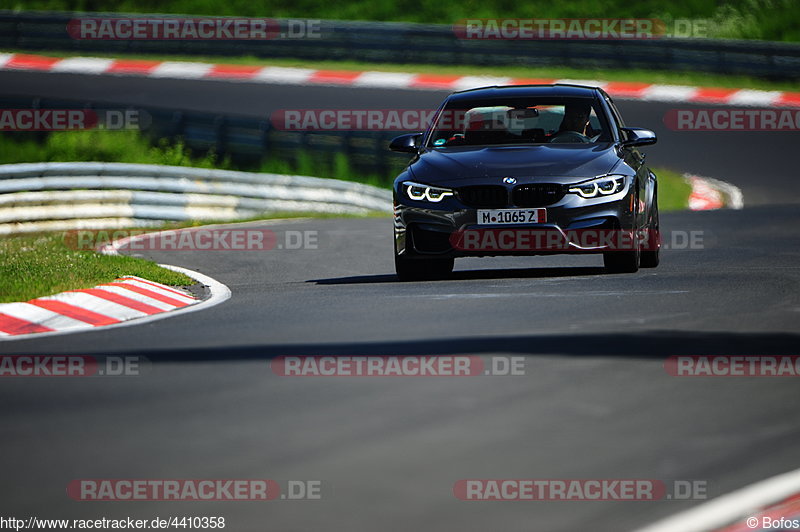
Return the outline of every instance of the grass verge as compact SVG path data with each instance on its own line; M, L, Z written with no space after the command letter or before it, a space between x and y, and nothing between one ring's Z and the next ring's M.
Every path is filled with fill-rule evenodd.
M98 284L110 282L123 275L139 276L163 284L175 286L191 285L195 282L185 275L165 269L152 262L135 257L102 255L93 251L74 250L69 247L61 233L14 236L0 239L0 303L24 301L68 290L90 288Z
M654 168L653 171L658 176L658 198L659 208L661 212L667 212L687 209L688 205L688 200L691 193L691 186L686 182L681 173L662 168Z

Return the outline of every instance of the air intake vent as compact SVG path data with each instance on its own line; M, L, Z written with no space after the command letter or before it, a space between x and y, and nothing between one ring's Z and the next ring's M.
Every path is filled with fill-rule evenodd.
M512 196L514 205L520 207L543 207L557 203L564 197L566 192L564 187L560 184L548 183L535 183L533 184L520 185L514 188Z
M500 208L508 206L508 190L502 186L487 185L489 186L468 186L457 189L457 193L459 200L467 206L481 208Z

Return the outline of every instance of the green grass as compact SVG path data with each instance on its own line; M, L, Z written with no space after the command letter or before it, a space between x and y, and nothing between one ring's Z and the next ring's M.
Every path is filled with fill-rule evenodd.
M222 16L244 16L281 18L400 21L449 24L467 18L657 18L669 23L675 19L709 19L712 23L710 36L718 38L739 38L796 41L800 40L800 4L795 0L675 0L667 3L659 0L642 0L635 2L624 0L587 0L522 2L507 0L465 0L461 2L443 2L439 0L420 0L412 5L388 0L351 0L347 2L322 2L315 0L175 0L168 2L157 0L11 0L8 8L15 10L42 10L190 14Z
M644 70L640 69L622 70L606 69L600 70L565 67L535 68L520 66L471 66L416 64L392 64L351 61L317 61L277 58L264 59L251 56L224 57L216 56L187 56L143 54L125 54L124 58L163 61L179 61L217 63L244 65L291 67L337 70L399 72L453 75L475 75L541 79L582 79L589 80L638 82L730 88L739 88L765 90L800 91L800 87L796 82L782 81L771 81L753 77L715 74L697 71L691 72L677 72L661 70ZM42 51L41 54L53 57L66 57L75 56L75 52L53 51ZM108 54L92 52L80 55L90 55L94 57L120 57L120 54ZM1 53L31 53L27 51L6 49Z
M691 193L691 187L685 180L681 174L677 172L663 168L652 168L653 172L658 176L658 198L659 208L661 212L684 210L688 207L688 199Z
M135 257L102 255L92 251L79 251L70 248L61 233L5 237L0 240L0 303L24 301L68 290L87 288L112 281L122 275L134 275L167 285L182 286L194 284L193 280L182 274L162 268L152 262Z
M212 151L199 155L193 154L180 140L173 142L161 138L155 145L136 131L83 130L84 131L54 132L45 137L43 142L37 141L27 133L0 134L0 164L8 164L32 162L87 162L92 161L185 166L282 174L295 174L312 176L329 177L379 186L388 186L387 179L371 174L363 174L355 171L344 154L337 154L329 164L305 152L298 152L295 163L286 160L264 159L257 164L244 166L235 164L226 158L220 158Z

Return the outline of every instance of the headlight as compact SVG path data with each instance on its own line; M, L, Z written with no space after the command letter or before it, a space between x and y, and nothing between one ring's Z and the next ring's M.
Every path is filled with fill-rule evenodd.
M449 189L441 188L407 181L402 184L408 197L413 200L421 201L425 200L436 203L441 202L445 197L453 195L453 191Z
M626 176L616 175L614 176L606 176L595 178L573 185L568 188L568 192L577 194L584 198L594 198L600 196L608 196L616 194L624 190L626 183Z

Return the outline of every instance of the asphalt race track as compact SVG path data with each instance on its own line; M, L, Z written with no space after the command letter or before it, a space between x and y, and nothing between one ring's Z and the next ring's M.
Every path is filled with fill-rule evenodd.
M647 151L650 164L727 180L743 189L746 209L661 215L663 233L698 232L703 249L666 249L659 268L628 275L604 275L600 257L496 258L459 260L452 280L399 284L393 277L390 218L312 220L255 224L282 235L285 230L317 231L319 248L269 251L147 252L146 257L203 272L231 287L233 299L211 309L138 326L0 344L1 354L144 355L150 362L141 376L74 379L5 379L0 384L2 441L0 495L6 515L64 518L222 515L234 531L388 530L624 531L641 526L703 501L613 502L465 502L452 495L455 481L474 478L707 480L710 498L797 467L800 460L797 380L790 378L679 378L666 373L663 360L672 355L797 355L800 338L800 195L793 156L797 133L684 133L668 131L660 117L683 104L620 102L627 125L654 128L660 143ZM291 108L407 108L435 106L443 93L122 78L1 72L0 95L30 94L257 114ZM322 500L253 502L76 502L64 493L69 481L89 478L322 480ZM458 378L311 378L277 376L269 367L276 355L497 355L525 357L525 375Z

